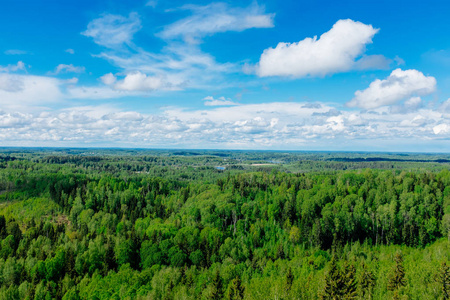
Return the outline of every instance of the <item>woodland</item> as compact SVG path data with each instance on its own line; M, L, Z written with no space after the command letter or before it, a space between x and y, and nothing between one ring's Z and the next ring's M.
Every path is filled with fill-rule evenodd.
M0 152L0 299L450 299L450 156L443 154L289 152L190 150L2 148Z

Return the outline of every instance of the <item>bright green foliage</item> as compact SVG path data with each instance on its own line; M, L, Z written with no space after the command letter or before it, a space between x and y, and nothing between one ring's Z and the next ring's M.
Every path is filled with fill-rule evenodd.
M100 155L65 149L70 154L42 152L11 153L17 159L0 155L0 299L316 299L319 290L323 299L355 299L357 290L361 299L383 299L402 296L412 299L436 299L448 295L448 270L438 264L450 259L448 237L450 225L450 173L446 156L349 154L207 151L92 150ZM397 260L395 268L391 258L401 250L405 261ZM225 172L214 168L226 164ZM267 161L282 162L266 166ZM437 282L432 280L438 272Z
M116 246L114 250L115 254L116 262L117 260L118 265L122 265L127 263L131 263L133 254L133 250L134 246L132 240L128 239L124 239L118 238L120 239L116 242Z

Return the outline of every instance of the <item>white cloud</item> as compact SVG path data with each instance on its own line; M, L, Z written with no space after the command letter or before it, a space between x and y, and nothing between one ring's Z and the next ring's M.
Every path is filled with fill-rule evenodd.
M160 89L164 86L164 82L161 78L148 76L138 71L139 72L134 72L126 75L126 77L122 80L118 81L114 84L114 88L118 90L135 91L150 91Z
M120 47L124 44L131 45L133 36L135 33L141 29L141 22L138 13L130 13L128 17L124 17L119 15L105 14L101 18L95 19L88 24L86 31L82 32L83 35L93 38L95 43L110 48L115 48Z
M100 77L101 81L106 85L112 85L116 82L117 78L112 73L108 73Z
M1 107L21 107L31 105L40 105L57 101L63 98L63 95L60 89L62 83L60 80L53 78L41 76L9 74L0 74L0 91Z
M279 43L276 48L269 48L264 51L256 68L256 73L260 76L291 76L289 77L323 76L335 73L348 71L352 69L385 68L390 63L387 59L380 55L372 56L364 56L359 61L355 60L365 52L366 45L372 43L372 38L379 31L370 25L366 25L362 23L348 19L337 21L329 31L321 35L319 39L316 37L308 38L296 43Z
M9 55L24 55L28 53L27 51L15 49L12 49L4 51L4 54Z
M231 100L232 99L227 99L224 97L220 97L217 99L216 99L211 96L208 96L202 99L205 100L204 105L207 106L232 106L239 105L239 103L237 103Z
M419 71L413 69L404 71L400 69L396 69L384 80L377 79L370 84L368 88L362 91L356 91L355 96L351 101L347 103L347 106L352 107L357 107L365 109L371 109L387 105L391 105L412 96L421 96L429 94L435 91L436 87L436 79L431 76L426 76Z
M0 66L0 72L15 72L21 70L25 71L26 69L25 64L21 61L20 61L15 65Z
M391 106L390 111L392 113L406 113L413 112L420 108L423 104L422 98L418 97L412 97L404 102L402 105L397 105Z
M198 42L199 38L219 32L234 31L242 31L251 28L269 28L274 26L273 23L274 14L269 14L265 13L265 8L255 3L246 8L230 7L225 3L212 3L206 6L186 5L181 9L192 11L192 15L178 21L165 27L163 31L159 34L162 38L167 39L181 38L188 42Z
M212 56L201 51L198 46L186 44L181 41L170 41L168 45L164 47L161 53L150 53L132 43L133 35L141 28L140 18L135 12L126 17L114 15L105 15L90 22L87 29L83 34L93 38L97 44L107 47L104 52L93 56L105 59L123 70L120 74L126 74L121 78L111 73L106 74L100 78L100 81L109 87L77 87L70 90L71 97L80 98L85 98L91 95L97 99L102 98L130 95L142 95L142 93L158 90L178 90L184 88L188 85L192 88L205 87L208 81L223 82L221 73L226 72L235 67L230 64L218 64ZM107 96L102 97L98 94L105 91Z
M67 49L64 51L70 54L74 54L75 53L74 49L68 48L70 49Z
M433 127L433 131L435 135L446 134L450 133L450 126L447 124L440 124Z
M85 72L85 67L79 66L75 66L72 64L66 65L68 64L59 64L52 73L52 74L69 73L81 73Z
M63 80L61 81L64 83L70 84L74 85L78 83L78 78L74 77L69 79Z
M219 81L221 86L228 84L223 79L223 73L239 72L237 65L229 63L217 63L212 56L201 51L198 45L186 43L182 40L168 40L168 45L159 53L151 53L132 43L132 37L135 32L140 29L140 17L136 14L131 14L128 18L112 15L105 15L90 22L87 29L83 34L94 38L95 43L110 48L95 56L105 59L114 65L122 69L122 74L126 74L125 78L120 79L111 74L103 76L99 79L105 84L116 90L131 91L177 90L188 87L193 88L204 88L214 82L213 86L217 89ZM124 31L124 36L116 37L116 33Z
M139 113L135 112L131 112L127 111L129 112L116 112L108 114L103 116L102 119L109 120L113 120L132 121L141 121L143 120L143 116Z
M150 76L138 71L127 73L123 79L119 80L111 73L106 74L100 78L103 83L110 86L115 90L126 91L136 91L145 92L157 90L173 90L178 88L173 85L164 78L164 76Z
M274 103L255 104L195 110L178 108L168 108L154 114L145 114L104 105L98 106L75 107L62 110L52 110L39 113L19 113L11 109L0 111L0 141L7 141L8 145L71 145L75 146L92 145L146 147L198 147L199 144L206 148L230 148L253 149L258 148L287 149L329 149L331 142L338 149L354 150L356 145L362 145L365 150L382 150L390 141L398 146L396 150L410 150L409 144L417 144L426 140L426 145L445 145L450 137L450 116L439 112L440 108L422 108L415 111L396 113L389 113L389 108L383 107L369 111L352 112L340 111L338 115L331 115L326 113L338 109L328 104L313 105L306 103L280 102Z

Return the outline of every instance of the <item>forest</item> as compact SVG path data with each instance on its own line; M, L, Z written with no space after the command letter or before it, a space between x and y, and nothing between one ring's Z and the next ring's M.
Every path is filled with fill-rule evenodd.
M0 299L450 299L450 156L443 154L288 152L196 150L1 148L0 153Z

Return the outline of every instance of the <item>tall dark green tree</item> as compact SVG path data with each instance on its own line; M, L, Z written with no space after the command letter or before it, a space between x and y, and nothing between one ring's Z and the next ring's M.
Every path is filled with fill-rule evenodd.
M223 295L222 287L223 287L221 278L219 270L216 270L214 273L212 280L212 291L211 298L214 299L222 299Z
M445 261L444 263L443 261L436 277L436 282L437 282L442 293L443 299L450 299L450 268Z
M343 282L342 295L344 299L356 299L357 297L357 284L358 282L356 276L356 269L354 265L350 264L346 261L341 271L341 275Z
M241 280L238 275L236 278L231 281L228 287L226 295L226 299L229 300L240 300L244 299L245 288L242 284Z
M285 279L285 286L286 291L290 291L291 290L294 278L294 276L291 268L288 268Z
M373 288L374 288L376 281L375 277L372 271L370 271L365 263L363 263L360 277L359 282L361 297L363 299L372 299Z
M321 299L356 299L357 295L357 289L356 270L354 266L347 263L349 262L344 262L344 266L341 270L338 266L335 256L333 256L330 262L328 273L325 277L325 285L324 289L320 295L319 295Z
M387 289L394 292L394 299L398 299L399 297L399 289L404 286L406 285L405 274L405 272L403 264L403 257L401 253L397 253L395 257L395 266L389 279Z
M325 277L325 285L324 289L320 295L320 299L328 300L329 299L336 299L340 296L339 291L341 283L340 273L337 265L336 258L333 256L331 260L329 265L329 269Z

